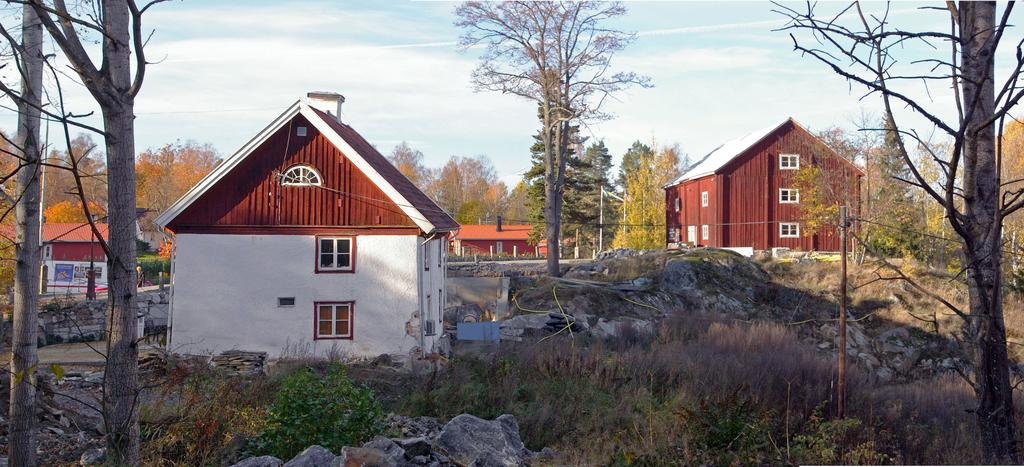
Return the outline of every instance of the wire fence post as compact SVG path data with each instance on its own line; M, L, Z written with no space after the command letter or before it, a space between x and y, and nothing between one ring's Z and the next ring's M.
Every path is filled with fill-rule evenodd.
M837 418L844 419L846 380L846 358L847 350L846 341L847 337L846 328L847 286L847 266L848 232L847 206L840 206L839 220L841 251L840 262L841 266L839 311L838 326L839 342L837 396Z

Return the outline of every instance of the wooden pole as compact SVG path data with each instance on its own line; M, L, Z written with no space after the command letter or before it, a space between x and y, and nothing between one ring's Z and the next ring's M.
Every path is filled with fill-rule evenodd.
M840 230L841 256L840 260L841 266L840 289L839 320L838 330L839 338L839 343L837 397L837 418L844 419L846 380L846 360L847 348L846 341L847 337L846 328L847 286L847 265L848 231L847 206L840 206Z
M598 246L598 251L603 251L603 226L604 222L603 207L604 192L603 185L600 186L599 207L599 223Z
M579 228L577 228L575 234L574 260L575 259L579 259L580 250L579 247Z

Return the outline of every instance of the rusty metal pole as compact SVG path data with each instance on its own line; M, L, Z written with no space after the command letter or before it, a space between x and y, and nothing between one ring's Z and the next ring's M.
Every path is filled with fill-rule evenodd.
M848 219L846 206L841 206L839 223L840 231L841 255L840 261L841 265L840 290L839 319L838 331L839 339L837 398L837 418L844 419L846 380L846 366L847 348L846 341L847 337L846 328L847 284Z

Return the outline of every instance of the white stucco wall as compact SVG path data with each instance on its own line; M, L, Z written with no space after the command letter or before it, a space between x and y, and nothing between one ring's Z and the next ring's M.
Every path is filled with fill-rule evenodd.
M399 236L369 235L356 237L355 273L314 274L315 237L299 235L245 235L181 234L176 238L171 346L175 352L207 354L233 349L269 352L271 358L279 357L286 346L300 346L322 356L333 347L349 355L374 356L384 353L403 354L420 345L420 337L407 334L407 324L419 309L422 297L418 291L422 265L422 238L413 235ZM314 340L314 303L318 301L354 301L353 340ZM277 297L295 297L295 307L278 307ZM424 347L429 353L434 343L431 339Z

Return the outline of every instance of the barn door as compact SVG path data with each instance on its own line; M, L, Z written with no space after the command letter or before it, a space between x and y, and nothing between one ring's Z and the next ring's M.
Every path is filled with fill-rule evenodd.
M687 229L687 242L691 244L696 244L696 226L688 226Z

